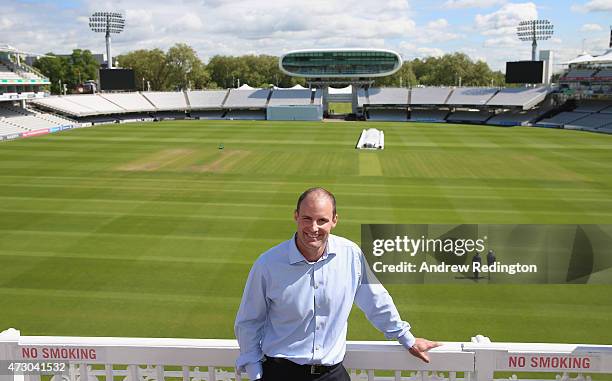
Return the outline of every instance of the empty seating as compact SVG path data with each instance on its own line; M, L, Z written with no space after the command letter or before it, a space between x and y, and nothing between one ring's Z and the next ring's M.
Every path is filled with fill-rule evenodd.
M483 123L487 121L491 116L490 112L484 111L455 111L449 115L446 119L448 121L458 122L479 123Z
M129 112L142 112L155 111L155 107L144 97L138 92L131 93L108 93L100 94L100 96L115 104L120 107Z
M445 104L448 97L452 90L451 88L447 88L441 87L438 88L434 87L428 88L425 87L421 88L412 88L410 96L410 105L441 105Z
M231 110L225 115L225 119L236 120L266 120L266 114L265 110L261 111L257 110Z
M23 79L20 75L16 73L3 63L0 63L0 80L4 80L13 81L21 80Z
M221 109L223 105L223 102L228 93L228 90L211 90L209 91L188 91L187 94L189 101L191 110L204 109Z
M562 81L564 79L571 79L575 80L584 79L590 79L596 71L593 69L572 69L567 73L561 77Z
M487 103L488 106L518 106L524 109L529 109L543 101L551 90L547 87L539 87L537 88L505 88L496 93Z
M603 110L612 105L609 101L589 100L591 101L580 101L578 105L574 110L576 112L598 112Z
M570 128L576 127L584 129L596 129L607 125L612 124L612 114L594 113L569 123L565 124L565 128Z
M612 106L610 106L600 111L600 113L612 113Z
M14 126L22 129L22 132L35 130L52 128L72 124L60 118L55 119L42 117L41 113L35 113L25 109L11 106L4 106L0 108L0 117L5 125L10 126ZM57 119L60 119L59 123Z
M273 89L268 106L278 106L309 105L311 104L312 90L308 89Z
M187 104L184 92L142 92L142 95L146 97L155 107L156 109L161 111L180 110L187 110Z
M533 110L519 111L514 110L503 112L492 117L485 122L490 125L513 126L523 126L532 124L540 117L548 111L551 111L548 109L531 109Z
M486 105L489 100L499 91L497 88L481 88L475 87L473 88L467 87L465 88L456 88L448 99L447 104L452 105L479 106Z
M607 79L612 79L612 69L603 69L593 75L594 79L598 79L602 80Z
M445 119L449 112L448 110L415 110L413 109L410 113L409 121L424 122L446 122Z
M28 131L23 128L19 126L6 122L1 116L0 118L0 137L4 137L17 134L20 134Z
M372 105L407 105L408 103L409 89L403 88L370 88L368 91L368 99L367 104Z
M549 126L562 127L567 124L571 123L579 119L583 118L589 114L584 113L568 112L562 112L550 118L544 119L538 122L537 125L545 126Z
M223 119L223 117L225 113L225 111L221 110L200 110L196 111L191 111L189 115L193 118L201 119L214 120L218 120Z
M224 107L229 109L240 108L265 108L270 92L270 90L266 89L231 89L224 105Z
M368 121L407 121L407 110L405 109L370 108L369 108L367 118Z

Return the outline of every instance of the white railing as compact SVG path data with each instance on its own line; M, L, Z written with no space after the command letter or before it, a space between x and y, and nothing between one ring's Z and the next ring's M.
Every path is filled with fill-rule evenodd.
M41 375L8 375L6 369L8 362L54 363L66 364L68 372L54 375L51 381L116 381L118 376L123 381L162 381L167 378L181 379L185 381L236 381L244 379L247 375L236 373L234 364L239 352L236 340L136 338L21 336L19 331L10 329L0 333L0 381L41 381ZM396 381L464 381L519 380L516 376L502 376L497 372L519 373L523 380L536 380L524 377L531 372L550 373L548 380L569 381L587 381L591 379L591 374L602 373L612 374L612 345L544 344L522 343L491 343L486 337L476 336L469 342L445 342L442 346L431 351L429 364L424 363L408 354L399 344L392 342L348 342L344 364L351 373L351 379L355 381L391 380Z

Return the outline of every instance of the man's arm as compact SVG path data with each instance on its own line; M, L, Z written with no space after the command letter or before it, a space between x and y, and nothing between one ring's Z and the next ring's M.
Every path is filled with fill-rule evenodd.
M267 316L267 307L265 293L265 281L263 271L265 271L259 259L254 264L250 272L244 289L241 304L236 319L234 328L236 337L238 341L240 349L240 354L237 360L236 365L239 371L246 371L252 381L263 377L262 363L263 353L261 347L261 343L263 336L263 331Z
M401 319L396 307L391 297L388 292L371 271L362 253L360 253L361 278L355 297L355 302L358 306L364 312L371 323L384 334L387 339L396 339L413 355L428 363L429 358L426 352L431 349L441 345L439 343L420 338L415 338L410 331L410 325Z

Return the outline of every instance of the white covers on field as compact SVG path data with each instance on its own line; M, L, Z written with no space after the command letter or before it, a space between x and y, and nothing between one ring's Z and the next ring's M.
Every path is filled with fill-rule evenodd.
M358 149L384 149L384 131L373 128L369 129L364 129L361 134L356 147Z

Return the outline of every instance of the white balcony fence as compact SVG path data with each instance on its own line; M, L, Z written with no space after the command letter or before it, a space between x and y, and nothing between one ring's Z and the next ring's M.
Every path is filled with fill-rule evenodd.
M19 330L9 329L0 334L0 362L5 369L10 361L28 361L32 363L55 363L67 364L67 372L50 376L36 374L10 375L4 368L0 380L15 381L95 381L163 381L167 379L187 381L237 381L246 379L246 374L236 374L234 364L239 352L236 340L139 338L79 337L21 336ZM469 342L447 342L430 352L431 363L427 364L413 357L398 344L393 342L349 342L344 363L354 381L386 380L391 381L439 381L546 380L569 381L609 380L612 373L612 345L545 344L523 343L491 343L487 337L476 336ZM535 378L527 377L533 372L537 372Z

